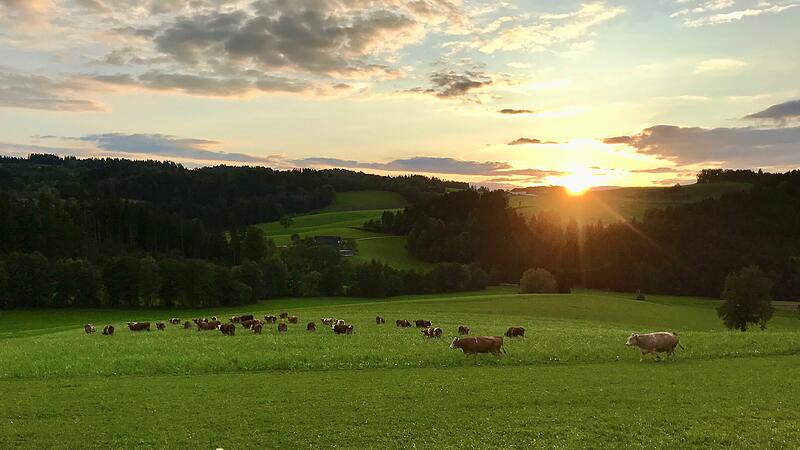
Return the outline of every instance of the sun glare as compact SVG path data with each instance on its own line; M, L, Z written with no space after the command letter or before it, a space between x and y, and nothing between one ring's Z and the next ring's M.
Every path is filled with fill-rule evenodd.
M582 195L593 185L592 174L585 170L577 170L571 172L567 175L560 178L559 182L571 196L578 196Z

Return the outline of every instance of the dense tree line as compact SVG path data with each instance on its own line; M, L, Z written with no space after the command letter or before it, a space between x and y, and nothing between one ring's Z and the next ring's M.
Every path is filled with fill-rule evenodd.
M772 298L800 300L800 171L781 174L766 174L749 171L747 180L756 181L752 190L726 194L720 198L663 209L649 210L642 219L609 224L598 223L580 227L574 222L562 223L554 213L541 213L525 220L508 207L504 193L473 190L449 193L426 202L413 205L398 213L386 212L380 220L367 224L374 229L408 235L408 249L414 255L428 261L453 261L477 264L489 274L490 282L516 282L527 268L544 268L555 276L560 292L574 285L622 291L711 296L719 297L728 274L751 265L758 265L772 282ZM699 178L715 179L714 172L703 171ZM741 181L739 172L731 171L735 180ZM732 181L724 176L718 181Z

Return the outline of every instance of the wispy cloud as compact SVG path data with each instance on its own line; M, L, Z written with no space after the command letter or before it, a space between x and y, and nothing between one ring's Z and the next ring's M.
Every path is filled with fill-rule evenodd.
M729 58L717 58L713 59L708 59L700 62L695 66L695 74L713 74L724 73L738 70L746 66L746 62L740 60Z
M106 109L101 103L84 97L92 90L87 81L74 78L57 78L12 70L0 65L0 107L21 108L28 109L71 112L102 111Z

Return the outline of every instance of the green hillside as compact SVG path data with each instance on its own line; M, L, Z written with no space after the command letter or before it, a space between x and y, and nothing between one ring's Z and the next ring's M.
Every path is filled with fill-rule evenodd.
M714 448L726 447L796 448L800 443L796 406L800 396L793 382L800 373L800 321L793 312L777 312L766 331L732 332L724 329L714 310L717 300L649 295L647 301L632 300L632 295L586 291L565 295L519 295L510 288L495 288L484 292L431 296L407 296L383 300L342 298L276 299L248 307L202 311L80 310L9 311L0 316L0 347L3 351L0 379L0 448L87 448L172 446L179 448L195 447L199 436L208 448L319 447L416 447L445 442L445 447ZM167 331L134 333L125 328L125 321L249 313L259 316L285 311L300 317L300 324L280 334L269 324L259 336L239 327L234 337L168 325ZM470 325L472 335L500 335L510 325L526 327L526 338L505 340L506 355L468 357L449 347L459 324ZM671 360L639 362L639 352L624 345L631 331L678 331L683 346ZM445 331L442 339L426 339L416 328L400 329L392 324L397 319L428 319ZM337 336L318 322L320 317L342 318L356 327L353 335ZM82 324L117 325L114 337L83 333ZM307 321L316 321L320 328L312 334L304 329ZM387 325L375 325L375 315L386 316Z
M579 224L593 223L601 220L606 223L615 222L623 219L642 218L646 210L654 208L662 208L700 201L709 198L717 198L726 193L745 190L751 188L752 184L723 182L687 185L679 188L642 187L620 188L589 191L580 196L571 196L559 188L549 187L529 188L526 193L517 192L510 197L509 204L526 217L545 211L553 213L566 221L574 218Z

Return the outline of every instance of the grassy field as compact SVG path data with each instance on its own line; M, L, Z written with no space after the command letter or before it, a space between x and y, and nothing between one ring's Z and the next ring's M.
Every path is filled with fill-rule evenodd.
M379 219L385 210L393 210L405 207L409 203L397 193L382 191L356 191L338 193L334 202L331 206L315 213L294 217L292 226L284 227L278 221L259 225L277 245L287 245L291 243L291 235L296 234L303 236L340 236L341 238L357 240L359 254L353 258L353 262L362 262L374 259L388 264L397 269L413 269L421 271L429 270L432 265L411 256L406 249L406 237L383 234L363 230L363 224L370 219Z
M522 214L528 216L544 211L553 212L566 221L574 218L579 224L593 223L601 220L606 223L616 222L623 219L642 218L647 209L662 208L700 201L709 198L717 198L726 193L749 189L752 185L745 183L712 183L682 186L678 191L671 191L656 187L637 187L590 191L580 196L571 196L557 188L536 188L526 195L512 195L509 204Z
M356 448L435 446L469 448L503 447L686 448L791 448L800 445L799 411L794 408L800 397L794 381L800 373L800 320L795 312L777 312L766 331L732 332L724 329L715 313L716 300L649 296L647 301L633 301L631 295L585 291L567 295L518 295L509 288L494 288L486 292L431 296L411 296L382 300L327 298L273 300L243 309L162 312L106 310L2 312L0 324L0 448L198 447L202 448L325 447ZM279 335L271 325L259 337L239 328L235 337L169 326L165 332L133 333L124 328L124 321L245 312L260 314L285 311L298 315L302 323ZM501 334L510 324L527 327L527 337L506 342L507 355L469 357L447 347L459 323L470 324L473 334ZM683 348L672 361L639 363L638 352L623 345L629 332L672 329L680 334ZM354 336L338 336L323 328L313 334L305 331L304 322L326 316L341 318L355 325ZM393 327L395 318L427 319L446 330L444 339L424 339L418 330ZM86 322L118 325L117 336L85 335L81 327ZM385 315L388 325L375 325L374 316Z

